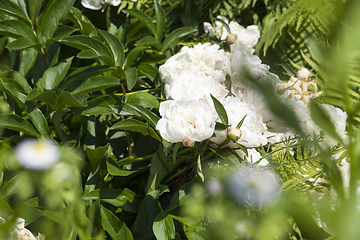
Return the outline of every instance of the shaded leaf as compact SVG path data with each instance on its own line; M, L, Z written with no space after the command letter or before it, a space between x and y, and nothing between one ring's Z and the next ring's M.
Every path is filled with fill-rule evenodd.
M67 12L73 5L75 1L76 0L52 0L48 3L47 3L44 10L40 16L37 22L37 30L40 41L43 44L52 37L59 24L61 18L64 17Z
M114 160L108 159L106 162L108 173L115 176L128 176L138 171L138 170L133 171L127 170L125 170L118 166Z
M127 86L127 89L130 91L136 84L138 76L137 75L137 71L135 67L131 67L131 68L126 69L125 73Z
M154 36L156 36L156 29L152 19L148 16L139 10L137 9L125 9L127 10L123 10L123 12L127 13L135 17L147 27L153 35Z
M162 40L163 35L165 27L165 22L166 18L165 13L163 9L159 3L158 4L157 0L154 0L155 13L156 17L156 34L155 36L158 42L161 42Z
M170 33L165 39L162 44L162 52L164 52L168 49L174 46L172 45L175 44L179 39L180 38L188 35L197 31L197 30L191 27L183 27L179 28Z
M1 114L0 115L0 127L26 133L27 134L34 136L38 136L38 134L34 127L27 121L24 119L15 114L7 113L3 113Z
M116 78L104 76L98 76L94 77L91 77L87 79L83 82L75 89L71 91L71 94L76 95L76 94L93 92L111 87L117 86L120 84L120 80Z
M126 119L124 120L119 122L113 125L110 129L115 129L119 130L132 131L141 133L145 135L149 135L152 137L160 142L161 142L161 139L155 131L155 130L148 126L147 124L134 119Z

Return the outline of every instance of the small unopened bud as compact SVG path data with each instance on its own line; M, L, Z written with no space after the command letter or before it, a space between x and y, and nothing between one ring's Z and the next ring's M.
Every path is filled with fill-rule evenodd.
M297 73L297 79L302 81L304 80L308 80L310 75L310 73L306 68L302 68L298 70Z
M228 137L231 141L235 142L240 139L240 138L242 134L241 130L238 128L234 127L230 127L228 130Z
M226 41L229 45L234 44L237 38L237 35L235 34L230 34L226 37Z
M182 142L184 146L189 147L193 147L194 146L196 141L188 139L183 139Z

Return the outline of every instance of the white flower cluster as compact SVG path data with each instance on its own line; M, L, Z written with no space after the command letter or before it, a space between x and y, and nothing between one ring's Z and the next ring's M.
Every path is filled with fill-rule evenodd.
M204 24L205 31L210 32L224 41L230 33L234 43L231 46L231 52L226 52L217 45L211 45L210 43L198 44L192 48L183 47L179 53L171 57L159 68L161 79L165 85L165 93L167 100L160 104L160 113L162 117L156 127L164 139L170 142L182 142L186 146L193 146L195 142L210 139L214 144L237 149L235 142L248 148L249 155L248 160L253 162L261 159L261 155L257 152L255 148L268 143L280 142L286 138L296 135L289 129L284 127L282 122L271 112L265 99L254 87L253 79L271 84L269 91L282 92L281 99L294 110L304 129L309 134L320 131L311 120L308 105L310 99L318 97L321 93L317 88L315 81L311 81L309 71L305 69L300 69L296 77L291 77L290 81L283 83L277 76L269 71L269 66L262 63L259 57L253 54L260 35L257 26L250 26L246 28L234 22L228 23L231 33L227 32L218 21L214 29L208 22ZM338 133L345 133L345 122L347 117L346 113L330 105L321 104L322 108L328 113L335 126ZM229 128L223 131L215 131L215 122L221 122L215 110L211 95L221 102L227 112ZM244 121L240 129L236 127L244 117ZM268 163L264 158L259 164L264 165ZM243 151L238 151L239 155L245 158ZM223 144L226 139L227 143Z
M16 239L21 240L45 240L45 236L42 234L38 233L38 236L36 237L27 229L25 227L25 220L22 218L17 218L16 221L16 225L14 231L14 232ZM6 222L1 216L0 219L0 225L5 223ZM13 234L14 233L10 234L13 235Z
M118 6L119 4L120 6L121 0L81 0L81 4L86 8L94 10L100 10L103 6L106 3L113 6ZM136 2L138 0L131 0L132 2Z

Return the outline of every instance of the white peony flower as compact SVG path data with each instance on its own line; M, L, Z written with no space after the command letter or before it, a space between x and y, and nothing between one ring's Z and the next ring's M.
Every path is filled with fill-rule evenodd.
M81 4L86 8L88 8L94 10L98 10L102 8L103 4L107 3L113 6L118 6L121 2L121 0L81 0Z
M218 45L211 45L210 43L200 44L200 43L191 48L183 47L179 53L175 55L170 58L159 68L161 80L166 84L169 84L177 78L179 74L179 71L185 67L190 67L196 71L201 75L212 76L215 81L222 83L225 81L226 77L230 70L230 54L220 49Z
M214 23L215 25L215 29L211 23L205 22L203 24L205 34L206 33L210 33L215 36L221 40L225 40L228 34L230 34L223 25L220 21L216 21L216 19ZM217 16L217 19L221 19L222 20L227 24L229 24L229 22L227 18L219 16Z
M319 106L321 107L330 118L331 122L334 124L336 132L337 132L342 139L343 141L347 142L348 138L346 134L346 123L347 117L348 117L346 112L341 110L341 109L328 104L320 104ZM325 135L325 139L324 141L331 146L333 146L337 144L336 140L327 135Z
M116 6L120 5L121 1L122 0L105 0L105 2L113 6Z
M235 87L243 87L249 84L251 80L248 76L249 75L254 79L259 80L263 80L268 73L269 66L262 63L259 57L255 55L250 55L243 50L235 50L231 57L231 61L230 65L231 69L231 73L230 75L232 83Z
M246 28L237 23L232 21L229 23L228 19L223 17L219 16L217 18L222 20L227 23L230 29L230 33L226 29L221 22L215 20L215 29L210 23L204 22L204 29L205 33L210 33L215 36L221 40L227 40L228 35L232 34L236 34L236 39L231 46L231 50L233 53L236 49L245 51L249 54L253 54L254 48L258 42L258 40L260 37L260 32L257 25L252 25Z
M39 170L47 169L57 162L60 156L60 151L58 147L49 140L43 139L44 140L31 139L29 140L24 140L17 146L16 153L18 159L21 164L22 165L27 168Z
M185 67L179 71L177 78L172 81L171 84L165 86L165 91L167 99L180 100L196 100L202 98L208 101L212 102L210 95L211 94L219 100L223 99L228 93L228 91L224 85L219 83L220 82L215 81L213 77L209 75L203 74L194 67Z
M254 49L254 48L258 42L258 40L260 37L260 31L258 30L258 26L254 25L249 26L245 28L237 23L232 21L229 25L232 34L236 34L237 38L235 42L231 46L232 53L233 51L240 49L238 50L243 50L247 52L249 54L253 54L255 50Z
M161 136L166 140L170 142L182 142L186 146L193 146L196 141L202 141L211 137L214 131L215 125L215 115L211 106L208 102L203 99L199 99L199 100L183 101L168 100L161 103L159 111L162 118L157 122L156 129L160 131Z
M98 10L102 8L102 4L104 3L104 0L81 0L81 4L86 8L94 10Z

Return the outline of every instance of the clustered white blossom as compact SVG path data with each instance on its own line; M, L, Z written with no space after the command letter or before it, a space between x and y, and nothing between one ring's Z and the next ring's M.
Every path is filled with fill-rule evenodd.
M25 220L22 218L17 218L15 222L16 224L14 231L11 235L15 235L15 238L19 240L45 240L45 236L42 234L38 233L38 236L36 237L27 229L25 227ZM5 223L6 222L1 216L0 219L0 225Z
M186 146L193 146L195 142L209 139L217 146L221 145L234 149L238 148L235 142L248 148L248 158L242 150L237 150L238 154L249 161L264 165L269 164L256 149L262 145L278 142L290 137L294 137L296 133L284 126L283 122L269 110L268 104L262 94L256 90L252 79L269 84L274 87L268 90L279 94L280 99L286 104L293 109L304 131L309 134L320 132L320 128L314 124L310 117L309 104L311 99L316 98L322 94L318 89L315 81L311 80L310 73L307 69L303 68L299 70L296 77L291 77L289 81L285 82L280 81L278 76L269 71L269 66L262 63L261 59L253 53L261 33L256 26L244 27L235 22L230 22L226 19L222 19L230 28L231 32L227 31L219 21L215 21L215 28L209 23L204 23L205 32L208 32L231 44L231 53L220 49L219 45L207 43L195 45L193 48L183 47L179 53L171 57L159 68L161 80L165 84L164 88L167 101L160 103L160 113L162 117L156 127L165 140L172 142L182 142ZM325 104L319 104L329 116L340 136L345 139L345 124L347 116L341 109ZM229 128L223 131L214 131L215 122L222 122L215 110L211 95L221 102L227 112ZM326 137L326 142L330 145L336 144L336 140ZM244 121L239 130L237 126L244 117Z

